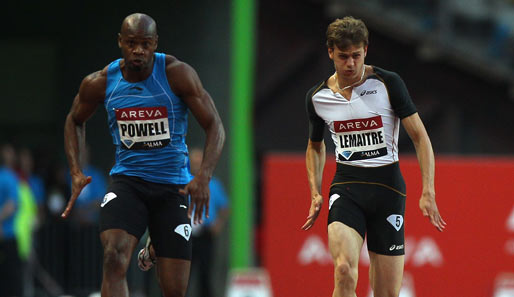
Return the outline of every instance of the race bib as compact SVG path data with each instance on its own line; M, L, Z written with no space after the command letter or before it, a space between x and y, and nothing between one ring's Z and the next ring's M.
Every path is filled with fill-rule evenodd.
M336 138L336 151L339 160L344 161L362 160L365 159L375 158L387 155L387 148L385 140L385 135L382 120L380 116L377 116L369 118L349 120L345 121L334 121L334 130Z
M159 107L147 107L125 108L115 110L120 138L121 143L128 149L155 149L165 147L170 141L169 122L166 107L161 106Z

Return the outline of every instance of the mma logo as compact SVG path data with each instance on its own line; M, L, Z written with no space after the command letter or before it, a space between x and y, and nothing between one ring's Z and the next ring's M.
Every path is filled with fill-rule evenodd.
M188 224L180 224L182 225L178 225L175 229L174 232L180 235L186 239L188 242L191 235L191 226Z

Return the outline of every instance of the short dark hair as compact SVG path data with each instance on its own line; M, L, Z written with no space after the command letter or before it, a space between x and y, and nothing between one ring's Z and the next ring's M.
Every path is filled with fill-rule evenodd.
M369 33L367 28L363 21L355 18L351 16L348 16L341 19L337 19L331 23L328 27L326 32L327 44L327 48L334 48L334 45L343 50L347 48L352 45L360 45L367 46L369 42L368 37L369 37Z

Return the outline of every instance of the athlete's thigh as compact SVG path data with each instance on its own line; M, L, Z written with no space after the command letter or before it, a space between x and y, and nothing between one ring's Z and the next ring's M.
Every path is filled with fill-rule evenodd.
M192 255L191 220L187 217L188 205L188 199L179 193L180 185L163 185L155 187L155 191L149 201L149 231L155 251L157 257L171 258L176 259L191 260Z
M365 214L358 202L362 198L363 194L361 190L354 188L350 189L350 185L339 185L331 187L330 194L328 224L328 229L329 249L337 265L343 261L348 262L352 267L357 265L358 259L363 242L366 230L366 219Z
M102 245L104 249L104 253L111 251L115 251L124 259L130 259L139 241L140 240L133 235L128 233L124 230L118 229L108 229L100 233L100 237Z
M186 292L188 284L190 273L191 261L189 260L168 258L164 257L157 257L157 272L159 280L160 285L165 297L168 296L184 296Z
M374 292L374 296L398 296L400 291L403 276L404 262L404 255L397 255L395 256L378 254L370 251L369 253L370 261L370 283Z
M354 229L340 222L335 221L329 224L328 229L328 243L330 252L336 265L346 262L352 267L357 267L360 253L363 243L363 239L359 233Z

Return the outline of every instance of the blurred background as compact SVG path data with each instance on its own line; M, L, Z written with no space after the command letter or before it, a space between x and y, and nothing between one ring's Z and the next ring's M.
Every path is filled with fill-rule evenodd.
M271 191L276 184L289 188L298 183L306 188L307 180L301 163L308 135L305 101L305 92L334 72L325 44L325 29L335 18L351 15L364 20L370 32L370 43L366 63L397 72L405 82L429 133L437 159L450 162L449 172L460 173L450 163L461 160L479 166L462 169L479 175L482 167L503 168L501 172L490 171L492 186L499 189L501 196L480 197L501 203L504 213L486 214L498 218L499 226L487 225L501 233L488 233L483 236L499 238L500 253L494 261L509 263L510 269L499 268L502 276L491 283L476 284L476 296L497 296L497 283L506 284L504 292L514 287L514 202L511 185L514 178L514 44L514 0L279 0L201 0L195 1L51 1L8 2L3 4L4 15L0 20L0 52L3 56L0 80L3 106L0 110L0 140L4 151L14 150L14 154L2 154L3 166L11 168L18 175L20 192L26 184L24 213L19 215L27 225L19 235L26 246L19 247L23 262L24 296L88 296L100 288L102 254L97 231L97 213L114 159L114 150L102 106L87 123L88 162L83 165L97 181L79 201L70 220L64 221L58 218L69 196L69 178L63 147L63 128L65 117L84 77L121 56L116 40L122 20L130 13L141 12L151 15L158 24L159 51L171 54L194 67L214 100L227 130L227 143L215 173L227 193L230 215L214 242L213 266L209 269L214 296L244 296L234 276L248 268L261 267L255 278L265 275L260 287L271 287L275 296L292 296L276 288L296 285L280 278L296 268L288 266L279 271L268 261L280 261L281 255L299 253L294 246L277 247L274 236L291 237L288 227L299 229L308 211L310 195L307 191L280 195ZM133 264L128 275L132 296L160 296L153 272L142 273ZM190 147L202 147L205 135L191 114L187 142ZM399 144L401 155L411 158L415 148L402 130ZM290 202L276 217L266 214L271 198ZM331 266L321 260L319 265L298 261L290 265L309 266L310 272L322 271L330 277ZM198 280L199 269L193 269L189 295L201 297ZM441 213L450 217L465 203L446 206L440 201ZM325 220L317 223L322 245L326 243ZM270 181L268 168L283 168L283 174ZM333 143L326 137L328 165L333 159ZM299 165L299 180L286 178ZM419 288L411 296L433 296ZM292 221L287 212L301 214L299 221ZM269 296L254 292L247 287L247 296ZM468 203L480 208L485 200ZM323 287L331 287L333 282L329 278ZM480 183L471 176L466 182ZM412 281L416 272L407 277ZM278 162L285 167L274 167Z

